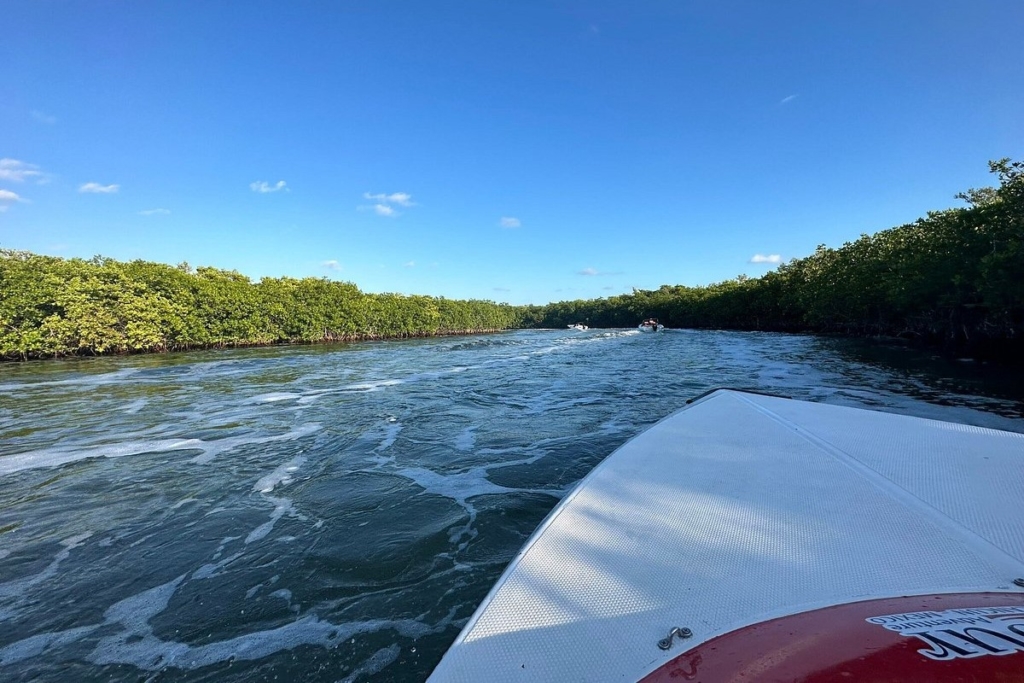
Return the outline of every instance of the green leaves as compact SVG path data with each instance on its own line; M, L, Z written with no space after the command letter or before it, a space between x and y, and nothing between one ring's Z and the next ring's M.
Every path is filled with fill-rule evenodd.
M592 326L624 327L654 315L670 327L723 328L902 336L927 340L958 352L985 353L985 345L1019 349L1024 334L1024 163L1005 159L988 164L1001 183L997 188L972 189L957 196L972 206L932 212L918 221L868 235L834 249L821 244L812 255L782 265L758 279L739 278L703 287L662 287L656 291L634 290L632 294L600 300L553 303L531 314L536 326L559 327L583 320Z
M314 278L266 278L255 284L242 274L208 267L172 266L142 261L124 263L104 257L68 260L0 249L0 358L12 359L154 351L225 346L406 337L506 329L520 325L521 309L480 301L453 301L423 296L363 295L354 284Z

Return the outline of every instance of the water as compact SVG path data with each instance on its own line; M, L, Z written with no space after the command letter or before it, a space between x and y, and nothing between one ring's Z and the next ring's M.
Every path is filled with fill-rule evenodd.
M562 495L617 446L710 387L726 385L1024 432L1024 382L1006 372L863 343L771 334L669 331L656 335L596 330L536 331L406 342L244 350L0 365L0 679L7 681L419 681L425 678L516 551Z

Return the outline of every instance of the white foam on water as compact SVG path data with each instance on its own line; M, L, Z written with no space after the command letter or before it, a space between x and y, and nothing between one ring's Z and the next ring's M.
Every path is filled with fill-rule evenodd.
M404 384L406 380L398 379L383 380L363 382L346 385L339 388L340 392L371 392L378 391L390 386L394 386Z
M129 403L122 407L120 412L128 414L136 414L149 403L146 399L139 399Z
M366 430L357 437L354 448L358 451L364 452L370 444L376 442L369 450L373 455L369 456L369 460L375 463L378 468L394 461L394 456L381 455L393 446L402 430L403 426L395 416L388 416L385 420L385 425L378 424Z
M465 525L449 528L449 541L457 546L460 551L466 548L469 540L461 541L467 535L472 539L478 534L474 527L477 516L477 509L468 499L478 496L485 495L519 493L540 493L560 498L565 492L545 489L508 488L493 483L486 477L489 470L523 464L531 464L544 455L542 452L532 457L510 462L481 466L450 474L441 474L425 468L404 468L394 472L411 480L417 485L424 489L423 494L432 494L451 499L468 512L468 519Z
M598 426L598 433L605 435L612 435L619 434L631 428L631 425L617 423L614 419L603 423Z
M188 574L182 574L172 580L116 602L104 612L105 624L119 623L135 632L152 632L148 621L166 609L170 599L185 579Z
M116 371L94 375L87 375L61 380L52 380L32 382L14 382L0 385L0 392L13 393L20 391L29 391L39 388L47 388L65 386L88 388L119 383L141 372L143 368L125 368Z
M209 441L193 438L128 441L118 443L73 447L59 446L0 456L0 476L28 469L55 467L90 458L117 458L144 454L196 450L201 451L200 455L193 458L192 462L201 464L210 462L218 455L244 445L259 444L297 439L321 430L320 424L306 424L280 435L268 437L260 436L238 436Z
M289 392L272 392L251 397L248 401L250 403L271 403L284 401L295 400L304 397L300 394Z
M156 452L168 452L180 450L201 450L203 442L197 439L167 439L108 444L73 448L67 447L55 447L17 453L0 457L0 476L28 469L55 467L85 459L102 457L113 458Z
M349 675L343 679L338 683L354 683L360 677L364 675L370 676L378 674L385 668L395 662L399 657L401 650L400 646L396 642L385 648L378 650L359 666Z
M55 576L60 566L70 555L72 550L81 546L85 540L92 536L92 531L81 533L63 540L59 543L64 547L54 557L47 567L36 574L0 584L0 600L8 600L13 598L20 603L26 590L43 582ZM14 612L10 612L7 616L13 616Z
M298 456L276 468L273 472L259 479L254 486L252 490L262 493L270 493L278 485L286 486L292 482L292 475L300 469L302 465L306 462L306 458L302 456Z
M279 581L280 577L279 575L274 575L269 579L254 586L247 590L245 596L248 600L250 598L260 591L269 586L273 586Z
M0 649L0 667L13 664L45 653L49 650L59 648L77 641L101 626L97 624L62 631L41 633L10 644Z
M232 542L241 538L240 536L229 536L223 538L221 542L215 551L212 559L217 560L222 554L228 544Z
M262 444L275 442L295 440L316 432L322 428L319 424L312 423L303 425L284 434L271 437L255 437L251 436L229 437L209 442L202 442L204 445L202 454L193 458L192 462L202 464L210 462L218 455L243 445Z
M477 428L476 425L465 429L456 437L455 444L455 449L462 452L468 452L473 450L476 442L476 437L475 432Z
M226 566L243 556L244 553L240 551L218 562L205 564L200 567L191 574L191 580L197 580L208 579L219 575L223 573Z
M415 619L357 621L337 624L321 620L315 613L276 628L254 632L199 646L161 639L155 636L149 621L167 608L170 599L184 580L185 574L167 583L152 588L114 604L105 613L104 626L121 625L122 631L100 638L87 660L96 665L130 665L145 671L155 671L169 667L192 670L231 660L256 660L283 650L290 650L302 645L317 645L329 649L363 634L392 629L402 636L414 639L442 631L450 624L452 612L436 625L431 626ZM45 633L35 638L47 638Z
M293 501L285 498L277 498L269 496L263 496L275 504L275 508L270 516L270 520L262 524L252 531L246 538L244 542L246 545L264 538L270 533L276 523L285 513L290 512L293 508Z
M511 493L518 490L496 485L487 478L487 467L481 466L460 472L444 475L425 468L407 468L399 469L395 473L412 480L416 484L424 489L424 493L436 494L453 500L465 507L467 499L482 495Z
M403 428L402 424L395 421L395 418L389 418L390 424L385 427L383 436L379 444L374 450L378 453L388 449L394 444Z

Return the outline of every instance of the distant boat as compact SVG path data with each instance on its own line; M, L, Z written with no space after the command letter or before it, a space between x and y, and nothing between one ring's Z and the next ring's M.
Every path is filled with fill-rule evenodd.
M642 332L657 332L663 330L664 326L655 319L651 318L646 320L637 327Z
M589 329L588 326L580 323L575 323L577 324L573 324L567 325L568 329L575 330L584 331Z
M543 681L703 682L916 681L1024 681L1024 434L731 390L717 390L687 402L691 404L633 438L607 457L558 504L515 557L431 675L429 683Z

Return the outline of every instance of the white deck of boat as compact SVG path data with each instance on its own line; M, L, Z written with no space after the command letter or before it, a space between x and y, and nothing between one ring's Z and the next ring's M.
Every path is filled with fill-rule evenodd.
M822 606L881 597L967 591L1021 591L1011 582L1024 574L1024 435L909 417L723 390L712 394L660 422L610 455L557 507L518 554L431 676L430 681L636 681L690 647L745 625ZM656 644L674 626L691 628L695 637L662 652Z

